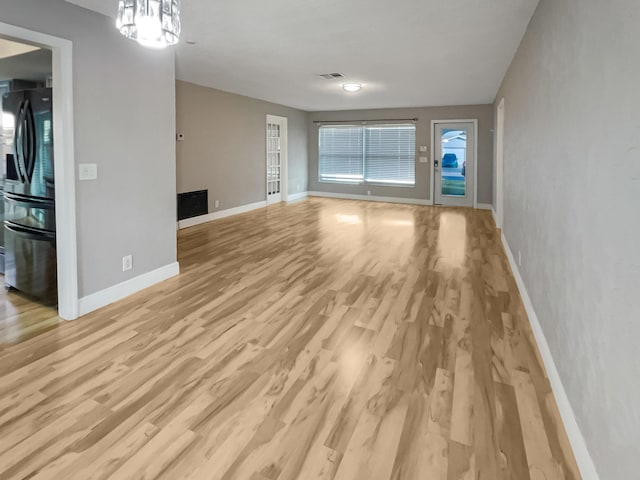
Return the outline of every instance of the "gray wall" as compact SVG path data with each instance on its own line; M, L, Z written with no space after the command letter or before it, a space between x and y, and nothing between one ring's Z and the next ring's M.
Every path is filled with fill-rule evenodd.
M6 80L19 79L40 82L45 82L47 78L52 75L52 51L45 49L41 49L34 51L0 59L0 80Z
M505 98L505 234L514 253L522 252L521 271L587 444L602 480L625 480L638 477L638 455L640 451L640 225L640 58L640 11L637 0L542 0L495 101Z
M430 129L432 120L467 119L478 119L478 202L490 204L492 200L493 152L493 109L491 105L472 106L432 107L324 112L314 112L309 115L309 191L366 195L369 189L374 196L382 196L430 200L430 164L419 163L417 158L420 154L417 147L423 145L431 147ZM416 134L416 187L396 187L369 185L348 185L318 182L318 125L312 121L331 121L393 119L401 119L418 118Z
M185 135L185 139L177 143L177 183L179 192L184 192L203 189L209 189L209 211L222 210L262 201L266 199L266 114L288 117L288 193L307 191L307 114L302 111L263 101L181 81L176 81L177 130ZM214 208L214 203L217 198L220 202L219 209Z
M0 0L1 21L73 41L75 159L77 163L98 163L98 181L77 182L77 230L79 273L79 293L81 297L176 261L175 208L175 88L174 55L172 50L160 51L145 49L121 36L114 27L112 19L67 3L62 0ZM122 256L133 253L133 271L122 273Z

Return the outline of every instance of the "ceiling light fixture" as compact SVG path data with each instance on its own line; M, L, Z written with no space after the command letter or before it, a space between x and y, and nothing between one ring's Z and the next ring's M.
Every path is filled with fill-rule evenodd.
M178 43L181 30L180 15L180 0L119 0L116 28L126 37L133 40L146 47L161 49Z
M362 85L358 83L346 83L344 84L343 85L343 89L348 92L356 92L362 89Z

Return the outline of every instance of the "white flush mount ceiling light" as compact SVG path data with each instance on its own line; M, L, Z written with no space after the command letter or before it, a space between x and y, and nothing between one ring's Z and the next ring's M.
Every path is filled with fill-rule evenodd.
M357 92L361 90L362 86L361 84L357 83L346 83L344 84L343 85L343 89L348 92Z
M161 49L178 43L181 30L180 15L180 0L119 0L116 27L126 37L133 40L146 47Z

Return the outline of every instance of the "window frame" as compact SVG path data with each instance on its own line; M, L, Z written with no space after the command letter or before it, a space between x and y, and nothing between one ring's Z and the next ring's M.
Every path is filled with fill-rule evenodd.
M319 183L324 183L342 185L367 185L398 188L415 188L417 176L416 174L417 160L417 126L415 122L409 123L404 122L400 123L372 123L368 122L365 124L357 124L351 123L324 125L319 125L318 130L318 140L317 144L318 152L318 159L317 178ZM414 134L413 177L413 183L370 181L366 181L367 163L367 154L366 156L367 143L366 139L367 135L366 130L370 127L406 127L412 127ZM338 127L362 128L362 180L343 180L323 178L321 174L321 153L320 146L321 136L320 132L322 128L335 128Z

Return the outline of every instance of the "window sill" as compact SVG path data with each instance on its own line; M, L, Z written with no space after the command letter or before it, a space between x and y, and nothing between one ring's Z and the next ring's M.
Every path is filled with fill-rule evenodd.
M386 183L370 182L365 182L364 185L374 186L379 187L383 187L402 188L415 188L415 184Z
M319 178L318 183L323 183L341 185L358 186L356 185L380 187L405 188L415 188L415 184L386 183L359 181L352 181L354 182L346 181L342 181L320 180Z
M363 185L363 182L359 181L349 181L329 180L320 180L319 178L318 182L321 183L335 184L342 185L353 185L351 186L358 185Z

